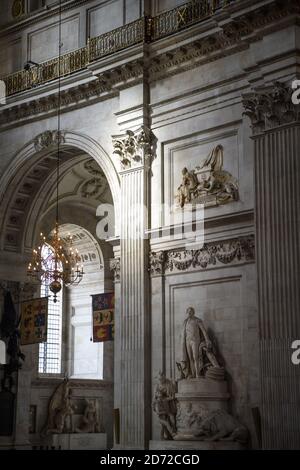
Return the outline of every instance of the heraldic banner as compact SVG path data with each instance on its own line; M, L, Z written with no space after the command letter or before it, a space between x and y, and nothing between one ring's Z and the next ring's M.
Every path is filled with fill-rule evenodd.
M99 342L110 341L114 339L114 293L104 293L102 294L92 295L92 305L93 327L93 342Z
M21 307L20 340L21 345L26 345L44 342L48 341L47 340L47 328L48 306L48 297L43 297L45 298L34 299L22 302Z

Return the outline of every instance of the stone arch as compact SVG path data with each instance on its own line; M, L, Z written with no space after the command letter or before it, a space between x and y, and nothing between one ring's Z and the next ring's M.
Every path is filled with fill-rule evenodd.
M46 131L37 136L25 145L15 156L1 179L0 186L0 203L2 208L0 216L0 228L3 235L1 241L1 248L4 249L7 241L6 237L12 236L13 240L8 240L8 244L10 251L18 251L22 247L22 243L20 239L13 239L13 237L16 232L14 225L22 225L24 231L24 220L20 220L23 208L24 202L30 198L30 182L24 180L24 173L30 171L30 165L38 165L43 158L43 165L48 165L51 170L51 161L47 161L47 153L56 149L58 137L61 142L61 150L68 149L75 149L75 151L85 153L94 159L102 170L108 182L111 192L114 204L115 216L115 220L118 221L120 212L120 187L118 174L110 157L100 144L92 138L86 135L71 131L61 131L59 137L57 131ZM7 226L12 226L11 232L7 234ZM34 175L29 174L28 178L34 178ZM118 233L118 228L116 225L116 236ZM22 196L18 197L18 191Z

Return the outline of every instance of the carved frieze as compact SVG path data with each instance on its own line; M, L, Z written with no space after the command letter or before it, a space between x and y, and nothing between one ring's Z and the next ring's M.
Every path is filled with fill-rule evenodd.
M166 252L162 251L158 251L160 252L151 252L150 255L150 261L149 270L151 275L161 275L164 273L164 269L166 257Z
M127 130L126 133L118 136L113 136L113 143L114 151L113 153L119 157L122 169L126 169L143 165L150 165L153 154L153 137L150 129L145 126L143 126L135 131Z
M300 113L299 106L293 105L292 98L293 90L291 85L276 81L273 85L262 89L258 89L253 93L244 96L243 103L245 110L244 114L250 118L254 134L256 134L278 126L296 121L300 119Z
M54 131L47 130L36 137L33 142L36 151L40 151L48 148L52 146L57 146L59 142L59 144L64 144L65 140L64 133L61 131L54 130Z
M205 269L211 266L217 265L218 263L227 265L235 261L254 261L255 257L254 244L254 236L243 238L238 238L221 242L204 244L203 248L196 250L172 251L168 252L166 269L170 271L178 270L180 271L184 271L190 268L200 268Z
M120 258L116 257L118 258L114 258L110 259L110 269L114 274L115 281L119 281L120 279L120 268L121 270L120 262Z
M191 171L186 168L182 169L182 181L175 196L177 204L181 209L187 204L204 204L205 207L221 205L238 199L238 182L231 174L223 169L223 149L222 145L216 145L198 167Z
M193 269L207 269L219 264L227 265L236 262L253 262L255 259L255 244L254 235L242 237L222 241L204 244L202 248L197 250L172 250L164 252L150 253L150 271L152 275L178 271L182 272Z

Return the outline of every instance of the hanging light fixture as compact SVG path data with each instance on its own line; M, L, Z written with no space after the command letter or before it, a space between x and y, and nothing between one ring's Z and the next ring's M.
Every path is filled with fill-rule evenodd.
M82 279L84 274L82 265L80 265L81 257L77 249L74 249L73 242L73 237L69 234L63 241L59 234L59 189L60 167L60 147L61 141L60 137L61 133L60 129L61 107L61 50L62 46L61 23L61 0L59 6L59 48L58 65L59 69L58 78L58 110L57 115L58 121L57 144L56 190L56 212L55 227L48 241L42 232L40 235L40 242L38 247L33 250L32 261L29 263L27 271L28 276L40 282L49 285L49 288L54 295L54 302L57 302L57 295L61 290L63 285L78 285Z

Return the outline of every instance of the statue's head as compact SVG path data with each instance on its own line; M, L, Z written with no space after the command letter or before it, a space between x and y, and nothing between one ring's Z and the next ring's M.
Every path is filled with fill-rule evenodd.
M193 317L195 314L195 309L192 307L188 307L187 311L187 315L190 317Z
M185 166L182 171L182 175L186 175L188 172L188 170Z

